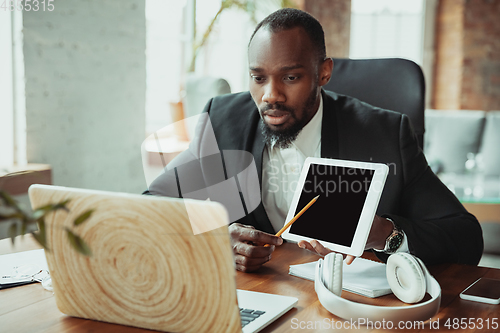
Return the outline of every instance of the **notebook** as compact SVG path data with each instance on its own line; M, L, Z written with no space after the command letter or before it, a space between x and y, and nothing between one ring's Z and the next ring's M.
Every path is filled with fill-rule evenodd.
M15 253L10 254L0 255L0 289L4 289L37 282L33 280L33 275L37 275L42 270L47 270L48 268L43 248L38 250L34 250Z
M28 191L33 208L68 199L69 212L59 210L46 217L47 241L50 251L45 251L57 305L61 312L71 316L169 332L242 332L241 318L249 319L247 315L240 316L240 309L260 310L264 313L243 327L243 333L257 332L297 304L297 298L236 290L234 261L227 226L197 235L193 234L192 225L224 220L228 222L227 212L222 205L214 202L127 194L41 185L32 185ZM86 257L78 253L71 247L67 237L67 230L71 230L85 241L92 250L92 257ZM82 224L73 227L73 220L88 209L94 209L92 216Z
M355 293L372 298L378 297L392 293L386 275L386 266L385 264L362 258L356 258L351 265L347 265L344 260L343 265L343 290ZM316 261L308 263L296 265L291 265L289 269L289 274L314 281L315 277L315 273Z

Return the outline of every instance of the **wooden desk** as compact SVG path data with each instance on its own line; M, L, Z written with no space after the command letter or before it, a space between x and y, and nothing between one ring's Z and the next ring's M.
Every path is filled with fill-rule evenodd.
M463 204L467 211L474 215L478 220L480 222L493 222L500 223L500 203L463 203Z
M276 250L270 263L266 264L258 273L247 274L237 273L237 288L293 296L299 299L298 305L268 327L262 332L288 332L293 331L318 332L322 330L292 330L292 323L321 321L332 318L339 319L326 311L320 304L314 291L313 282L288 275L288 265L317 260L317 256L292 244L285 244ZM52 293L43 289L40 284L32 284L0 291L0 327L2 332L37 332L96 332L131 332L152 332L147 330L69 317L59 312ZM445 264L428 267L442 287L441 311L434 317L433 322L439 319L440 329L429 329L429 322L421 332L449 331L445 324L447 320L471 319L476 323L482 318L483 328L480 332L498 332L500 327L495 328L490 324L500 321L500 305L492 305L462 300L458 296L461 291L480 277L500 278L500 270L490 268L450 264ZM37 248L27 236L24 241L16 243L16 247L12 248L9 240L0 240L0 254L16 252ZM379 305L401 304L392 294L375 299L370 299L344 292L342 297ZM375 330L359 326L355 332L370 332ZM331 332L331 328L322 331ZM462 331L474 331L473 328ZM486 327L487 319L490 327Z

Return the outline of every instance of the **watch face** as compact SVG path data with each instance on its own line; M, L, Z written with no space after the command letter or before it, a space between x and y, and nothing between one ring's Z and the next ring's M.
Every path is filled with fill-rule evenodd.
M399 234L395 234L389 241L389 247L388 251L389 253L393 253L398 250L401 245L403 241L403 235Z

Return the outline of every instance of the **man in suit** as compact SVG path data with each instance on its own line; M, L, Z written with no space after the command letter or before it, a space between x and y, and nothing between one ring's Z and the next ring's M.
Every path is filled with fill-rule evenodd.
M244 150L252 153L257 166L262 202L258 207L229 227L237 269L247 272L256 270L269 260L275 247L282 244L282 239L272 235L283 226L293 193L288 186L298 179L303 161L308 156L383 163L391 167L365 249L374 249L381 259L385 260L389 254L400 251L411 252L427 263L452 262L477 264L481 256L483 246L481 229L475 217L468 213L454 196L431 171L418 144L407 115L376 108L352 98L325 91L321 88L330 80L333 64L332 60L326 57L323 31L319 22L307 13L292 9L282 9L270 15L257 26L248 47L250 91L217 97L209 101L204 111L208 113L219 150ZM178 178L172 168L150 184L149 193L157 195L180 196ZM202 134L192 145L190 149L179 156L179 160L197 161L204 142ZM316 241L309 242L302 241L297 245L324 255L330 251ZM209 167L195 161L198 174L205 174ZM336 223L334 210L330 216L324 218Z

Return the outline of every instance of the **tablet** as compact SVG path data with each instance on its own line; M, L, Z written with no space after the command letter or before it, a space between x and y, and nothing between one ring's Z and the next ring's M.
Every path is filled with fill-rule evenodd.
M363 252L389 170L388 166L384 164L320 158L307 158L303 167L286 220L289 221L316 196L320 195L316 202L289 228L281 235L285 239L296 242L303 240L310 241L316 239L324 246L334 251L359 257Z

